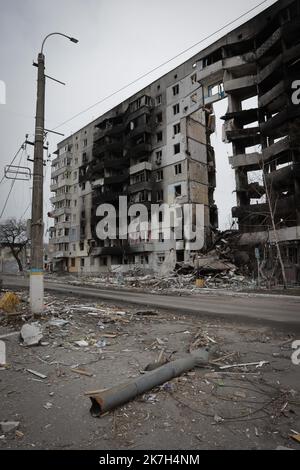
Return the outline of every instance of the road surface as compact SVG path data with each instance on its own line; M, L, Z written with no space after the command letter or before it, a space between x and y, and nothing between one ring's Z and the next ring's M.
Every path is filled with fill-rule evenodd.
M105 289L102 287L97 288L76 286L49 281L45 281L45 290L57 293L73 295L87 298L110 301L117 303L121 303L136 304L145 308L160 308L173 311L180 312L184 314L190 313L200 315L207 318L214 316L220 318L249 321L256 323L271 323L278 326L300 331L300 297L282 296L265 296L241 295L203 294L186 296L151 294L111 288ZM28 279L21 278L14 276L3 276L3 287L28 287L29 283Z

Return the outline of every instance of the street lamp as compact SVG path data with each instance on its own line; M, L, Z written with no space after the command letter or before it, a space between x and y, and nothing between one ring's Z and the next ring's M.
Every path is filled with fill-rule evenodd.
M74 43L78 43L77 39L58 32L54 32L45 37L42 44L41 51L38 55L37 101L36 106L35 132L34 153L33 178L32 203L31 238L31 261L30 284L30 303L31 309L34 314L41 314L43 310L44 294L43 269L43 162L44 140L45 102L45 57L43 53L44 44L49 37L55 35L59 35L68 39Z

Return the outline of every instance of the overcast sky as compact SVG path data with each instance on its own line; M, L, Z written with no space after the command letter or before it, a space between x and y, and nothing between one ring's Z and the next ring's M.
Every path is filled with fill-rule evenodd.
M76 45L58 36L49 39L45 47L46 73L67 83L65 87L47 80L46 99L46 127L53 129L61 123L184 50L260 3L260 0L184 0L0 0L0 79L7 85L6 104L0 104L0 180L2 179L4 166L9 164L23 141L27 132L33 140L36 90L36 69L31 65L41 47L42 39L51 32L58 31L78 38L80 42ZM67 136L189 58L224 34L225 31L200 45L108 100L57 129ZM214 139L217 161L217 183L216 200L219 207L221 229L228 225L231 206L235 204L234 185L234 175L229 165L227 156L231 153L230 147L221 144L222 132L219 124ZM13 189L3 218L12 216L21 217L30 204L30 183L17 181ZM11 184L10 181L4 180L0 186L0 215ZM270 0L243 19L236 22L234 26L241 24L275 2ZM48 208L50 167L48 163L45 185L45 212ZM49 134L50 152L55 151L57 142L62 139ZM226 112L226 101L216 105L216 112L219 117ZM26 219L30 217L30 207L25 214ZM25 155L22 163L27 166Z

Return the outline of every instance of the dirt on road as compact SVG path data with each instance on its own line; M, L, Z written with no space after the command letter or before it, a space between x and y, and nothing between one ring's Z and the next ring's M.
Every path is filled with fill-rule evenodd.
M47 295L45 313L39 321L43 337L37 346L26 347L18 335L22 327L35 321L30 315L25 291L18 294L23 300L14 314L0 313L0 338L6 345L6 366L0 370L0 422L12 421L18 423L10 432L0 432L0 449L261 449L276 449L278 445L300 450L296 436L300 431L300 367L291 362L292 342L298 338L290 331L261 326L215 320L203 320L196 315L174 314L160 310L146 311L136 306L132 307L93 302L65 296ZM195 369L147 393L99 418L90 415L90 399L85 393L92 390L108 388L144 374L147 365L162 358L169 360L180 358L194 349L213 345L217 347L208 367Z

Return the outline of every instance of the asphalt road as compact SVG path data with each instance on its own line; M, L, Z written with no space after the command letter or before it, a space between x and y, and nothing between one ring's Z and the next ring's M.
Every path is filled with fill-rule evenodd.
M65 294L70 294L86 298L112 301L116 303L121 303L136 304L143 307L160 308L173 311L180 312L184 314L191 313L207 317L214 317L238 320L250 321L252 323L265 323L300 331L300 297L282 296L267 296L239 295L203 294L187 296L165 295L143 293L124 290L96 288L75 286L47 281L44 288L48 291ZM30 280L17 277L7 276L3 276L3 287L28 287Z

